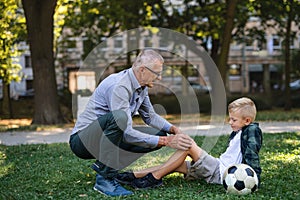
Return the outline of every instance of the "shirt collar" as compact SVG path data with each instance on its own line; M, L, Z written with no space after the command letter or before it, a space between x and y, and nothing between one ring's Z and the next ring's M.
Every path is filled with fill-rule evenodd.
M128 70L130 79L133 87L135 91L137 91L139 93L145 88L141 86L138 81L134 73L132 68L131 68Z

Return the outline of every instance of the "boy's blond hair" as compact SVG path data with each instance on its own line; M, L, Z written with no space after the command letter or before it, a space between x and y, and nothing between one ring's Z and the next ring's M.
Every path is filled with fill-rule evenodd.
M256 114L257 112L256 107L253 101L250 99L246 97L242 97L232 102L228 105L228 112L230 113L234 113L238 111L242 118L244 118L249 117L253 123L254 119L255 121Z

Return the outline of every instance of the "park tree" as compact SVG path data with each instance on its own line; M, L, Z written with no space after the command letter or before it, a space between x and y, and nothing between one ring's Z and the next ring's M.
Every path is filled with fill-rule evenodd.
M6 116L13 118L13 113L11 104L10 91L10 83L13 81L18 82L22 78L20 73L21 67L17 62L16 58L18 57L21 52L17 47L18 42L24 38L25 31L25 19L20 9L14 0L4 0L0 2L0 11L1 9L0 18L0 78L2 81L2 93L3 97L2 106L2 113Z
M174 30L183 33L197 41L205 50L209 52L212 58L216 61L217 53L220 46L219 43L221 32L221 28L225 21L223 16L225 5L222 1L216 0L215 2L186 0L178 1L174 2L170 1L157 1L153 0L151 1L147 1L147 5L151 7L151 11L153 16L149 23L150 26L158 27L162 27ZM212 46L211 50L208 49L209 41L212 41Z
M296 79L294 78L299 79L300 77L300 62L299 64L300 56L300 49L294 49L292 53L292 61L291 59L292 66L292 70L293 78Z
M196 6L192 0L186 0L181 2L181 3L177 2L165 1L167 2L159 1L147 1L147 7L148 15L152 15L151 16L148 21L149 25L147 26L158 27L162 27L171 29L182 33L192 38L195 34L196 26L194 26L196 23L196 16L195 12L197 11ZM190 64L186 60L185 64L179 67L181 74L184 79L181 79L182 95L188 95L188 83L184 80L188 80L188 68ZM174 49L179 48L177 49L182 49L182 43L177 43L179 44L174 43ZM185 51L185 56L188 57L188 53L189 49L186 45L182 50ZM190 105L187 101L186 105Z
M26 0L22 0L23 9L25 13L28 37L30 49L34 80L33 85L35 91L34 102L34 114L32 124L56 124L63 123L64 119L61 112L58 100L56 78L54 64L53 42L54 40L54 15L57 3L57 0L36 0L30 1Z
M204 38L198 35L198 31L204 32L201 28L203 28L202 23L204 16L199 8L199 4L193 0L171 1L157 1L153 0L151 1L147 1L147 15L152 15L147 22L149 23L148 26L155 27L161 27L171 29L182 33L189 37L202 42ZM178 67L183 77L187 80L188 76L188 71L189 63L186 61L185 65ZM182 91L183 95L188 95L188 84L182 78ZM180 43L174 43L174 49L182 49L182 44ZM184 47L185 54L188 58L188 47ZM206 47L203 41L202 45L206 50Z
M107 0L97 1L94 0L90 1L75 1L72 9L68 9L66 17L65 29L66 28L72 31L65 35L64 42L70 37L79 37L84 38L84 50L83 59L89 54L94 47L102 42L107 38L112 36L121 30L122 31L142 26L145 18L145 7L143 1L135 1L125 0L121 1L115 0Z
M282 8L283 3L277 3L276 9L271 8L265 9L264 15L261 14L262 7L274 5L267 1L243 1L233 0L221 1L223 0L207 1L200 0L194 1L190 0L174 1L157 1L153 0L130 3L126 1L104 1L84 1L78 2L77 9L68 9L74 13L67 15L71 17L68 23L76 35L84 36L86 40L85 43L85 55L90 52L93 47L101 42L104 38L109 37L120 30L125 30L141 26L160 27L167 28L181 32L198 41L205 49L209 51L211 56L218 66L225 85L227 77L227 61L230 44L233 38L241 43L245 43L245 38L250 37L258 38L264 43L264 31L267 27L254 30L246 30L245 26L251 16L258 16L265 21L265 16L277 18L277 9ZM209 50L208 46L209 42L212 45Z
M231 43L233 39L237 39L241 42L245 42L239 39L244 37L244 28L250 16L250 14L248 10L247 1L229 0L224 1L218 0L206 2L206 1L199 0L197 7L198 11L195 13L198 18L195 24L197 28L193 36L196 40L200 39L202 41L202 45L206 50L210 52L210 55L216 64L218 68L224 84L227 91L228 90L227 86L228 76L228 68L227 64L229 53ZM208 44L212 44L209 50Z
M227 63L229 54L231 39L232 41L232 31L234 27L234 22L237 4L239 0L226 0L226 15L224 28L223 33L223 37L221 37L221 41L222 45L219 57L217 66L218 66L224 85L226 85L227 79Z
M199 1L183 0L182 4L162 3L164 2L155 3L156 6L152 6L155 16L152 24L160 26L161 25L183 33L197 41L210 55L217 65L225 85L226 85L227 75L227 60L229 52L229 48L233 37L242 30L247 21L248 17L247 7L245 2L238 2L238 0L234 0L220 1L222 0L209 1L197 0ZM167 12L167 10L171 10L171 12ZM207 46L211 44L211 47Z
M267 28L268 27L276 27L277 31L277 34L283 38L282 45L284 54L285 84L285 110L290 110L292 106L291 99L291 93L289 84L291 79L291 62L292 58L291 49L292 40L296 37L296 31L299 30L300 14L300 2L297 0L289 0L271 1L257 0L255 1L251 1L251 5L253 9L253 15L257 16L261 19L261 23L263 27ZM294 25L294 29L292 29L292 25Z

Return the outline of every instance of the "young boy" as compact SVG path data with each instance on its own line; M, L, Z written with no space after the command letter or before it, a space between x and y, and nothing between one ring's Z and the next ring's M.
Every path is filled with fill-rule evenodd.
M204 179L206 182L211 183L222 184L222 177L225 169L233 164L242 163L247 164L253 168L257 174L260 183L261 170L259 156L259 151L262 145L262 132L258 124L253 122L256 116L256 107L253 101L248 98L244 97L236 100L229 104L228 108L229 116L229 123L233 131L230 136L228 146L225 152L218 158L212 156L202 149L194 142L189 150L185 151L181 150L177 150L164 164L135 172L125 172L118 175L116 179L121 183L130 185L136 188L142 188L144 189L157 187L162 185L162 177L163 177L173 172L179 172L184 174L186 179ZM192 162L185 160L188 155L192 158Z

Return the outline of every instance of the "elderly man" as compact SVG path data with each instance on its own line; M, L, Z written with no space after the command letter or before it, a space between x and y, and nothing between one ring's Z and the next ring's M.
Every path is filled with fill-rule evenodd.
M132 194L132 192L125 189L116 181L118 174L118 170L123 169L144 154L158 149L163 146L167 146L176 149L186 150L191 147L192 142L190 138L181 132L180 129L170 123L156 113L155 112L148 96L148 88L153 87L153 82L157 80L161 80L164 60L160 54L153 50L149 49L140 52L133 64L131 68L111 75L104 79L95 90L82 114L78 118L70 137L70 146L75 155L83 159L97 159L92 167L97 173L94 189L108 196L123 196ZM132 122L132 117L137 111L148 126L146 127L133 127Z

